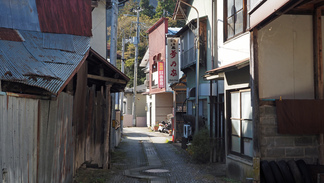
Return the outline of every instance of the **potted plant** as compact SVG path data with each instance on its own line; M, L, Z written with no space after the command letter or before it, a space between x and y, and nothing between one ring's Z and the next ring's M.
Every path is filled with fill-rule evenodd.
M157 124L155 124L154 127L154 131L158 131L158 129L159 125Z

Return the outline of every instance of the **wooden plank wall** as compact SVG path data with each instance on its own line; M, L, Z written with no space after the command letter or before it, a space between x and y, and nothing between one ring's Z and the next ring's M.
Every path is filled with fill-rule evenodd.
M0 96L0 147L1 150L0 155L0 165L1 167L0 180L5 180L2 182L36 182L37 166L37 132L38 104L39 106L38 100L32 99L9 97L3 93Z
M34 99L20 98L8 96L3 93L0 97L0 170L3 170L0 174L0 180L6 180L3 182L72 182L73 170L73 145L72 122L72 114L73 98L74 97L62 92L56 101Z
M103 147L103 141L104 135L103 128L104 130L103 121L104 116L105 102L104 97L101 91L97 91L95 90L96 86L92 86L94 87L88 88L87 105L87 111L86 113L87 117L87 121L86 154L86 161L90 162L91 164L95 164L99 167L103 167L103 155L102 151Z
M38 182L72 182L73 176L73 155L74 149L72 129L72 116L73 96L65 93L61 93L56 101L40 100L40 113L39 136L39 153Z

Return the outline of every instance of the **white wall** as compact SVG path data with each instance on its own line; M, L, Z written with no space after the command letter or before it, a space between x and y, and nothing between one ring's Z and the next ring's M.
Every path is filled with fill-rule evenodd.
M223 1L217 1L217 25L218 57L218 67L220 67L237 61L241 61L242 60L250 57L250 35L248 31L247 32L243 34L233 38L225 42L224 41L224 34L223 27L224 29L223 5Z
M93 49L100 54L103 58L107 58L106 55L106 51L107 47L106 46L106 14L105 1L100 0L98 3L98 7L95 8L92 12L92 32L93 36L91 37L90 44Z
M271 98L278 99L281 95L283 99L314 99L314 85L313 62L313 49L312 16L305 16L283 15L259 31L258 35L259 53L258 51L259 65L259 92L260 98Z

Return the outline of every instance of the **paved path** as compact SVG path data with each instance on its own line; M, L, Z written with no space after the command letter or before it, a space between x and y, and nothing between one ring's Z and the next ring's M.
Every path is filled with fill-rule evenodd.
M152 132L149 128L134 127L132 128L124 128L124 133L122 141L113 154L112 165L111 169L107 170L102 170L101 174L105 174L102 179L106 182L131 183L151 182L152 183L190 183L213 182L222 183L225 176L225 164L219 164L215 163L209 164L198 164L192 163L186 151L180 148L180 144L167 143L172 137L167 134L158 132ZM93 177L100 176L95 174L94 173ZM101 172L97 170L92 170L95 172ZM90 174L86 172L85 174Z

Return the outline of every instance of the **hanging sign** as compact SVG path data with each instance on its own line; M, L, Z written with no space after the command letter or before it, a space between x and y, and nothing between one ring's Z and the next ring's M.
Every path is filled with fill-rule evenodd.
M179 62L178 47L178 43L179 39L177 38L168 38L167 42L168 48L168 73L167 71L168 77L168 83L171 83L178 82L179 78Z
M160 61L156 64L158 64L158 84L159 88L164 88L164 82L165 84L164 77L165 79L164 74L164 62L162 61Z

